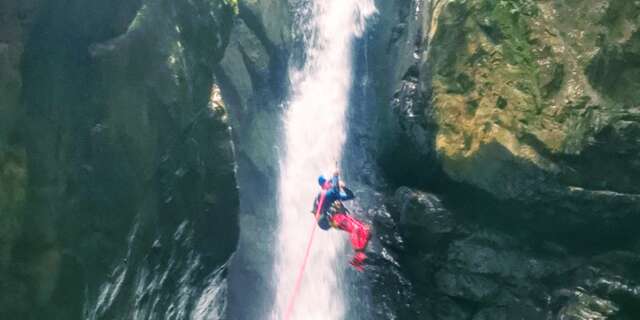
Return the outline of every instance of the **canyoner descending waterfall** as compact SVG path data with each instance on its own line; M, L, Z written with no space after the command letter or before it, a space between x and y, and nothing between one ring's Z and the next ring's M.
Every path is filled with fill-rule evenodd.
M309 31L305 38L306 61L302 68L290 70L291 96L285 116L285 132L279 182L279 218L274 271L275 302L272 312L273 319L281 319L285 316L290 299L296 294L290 319L342 319L345 313L345 295L340 285L342 274L348 265L348 258L340 253L346 250L346 241L342 234L327 232L317 232L300 286L300 290L294 293L295 279L303 261L306 246L315 222L309 212L312 200L318 189L316 179L319 173L329 173L341 156L343 145L346 139L345 116L352 80L352 39L363 35L366 19L377 12L372 0L308 0L298 10L311 13L306 22L299 21L299 27Z

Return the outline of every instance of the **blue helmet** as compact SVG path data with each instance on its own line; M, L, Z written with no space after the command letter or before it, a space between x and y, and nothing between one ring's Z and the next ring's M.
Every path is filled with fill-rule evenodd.
M318 183L321 187L324 186L325 182L327 181L325 177L322 175L321 174L318 178Z

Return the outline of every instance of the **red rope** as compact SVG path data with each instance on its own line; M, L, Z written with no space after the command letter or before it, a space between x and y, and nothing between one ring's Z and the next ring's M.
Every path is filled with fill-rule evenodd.
M288 320L293 309L295 299L298 293L301 282L310 252L311 247L313 242L314 235L317 228L317 223L314 223L309 241L306 250L302 265L299 270L293 292L289 301L287 309L283 320ZM321 212L326 192L322 192L320 198L315 216L317 222Z

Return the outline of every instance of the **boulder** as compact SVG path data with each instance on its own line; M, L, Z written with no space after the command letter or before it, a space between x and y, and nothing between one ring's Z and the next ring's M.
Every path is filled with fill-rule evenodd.
M413 245L423 248L436 245L441 238L455 231L456 224L452 213L444 207L443 203L436 195L423 192L405 187L401 187L396 190L394 197L394 203L398 210L398 225L404 237Z

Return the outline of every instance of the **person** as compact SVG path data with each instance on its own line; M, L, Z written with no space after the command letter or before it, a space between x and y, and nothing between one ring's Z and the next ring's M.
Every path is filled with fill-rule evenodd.
M343 201L353 200L355 197L354 193L348 188L344 184L339 178L339 173L336 169L331 179L326 179L323 175L319 176L318 181L321 189L314 201L312 212L316 217L317 222L320 228L324 230L328 230L333 227L344 231L350 234L350 241L355 253L353 258L350 263L359 271L363 271L363 265L367 257L364 251L368 243L370 236L370 230L367 225L351 216L348 210L344 205Z

